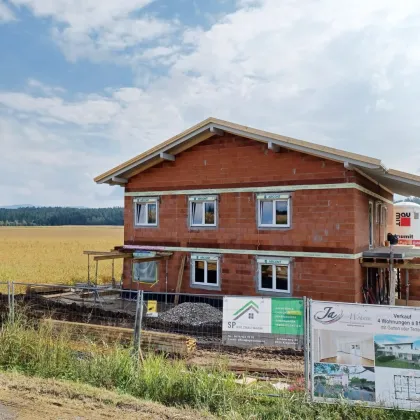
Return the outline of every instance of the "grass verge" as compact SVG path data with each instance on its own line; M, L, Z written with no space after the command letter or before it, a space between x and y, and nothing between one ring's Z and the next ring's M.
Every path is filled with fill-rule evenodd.
M148 355L140 366L132 358L129 350L116 346L106 352L97 352L92 346L92 352L80 354L70 349L68 333L53 334L51 327L46 322L36 326L29 323L22 316L13 325L5 322L0 333L0 368L4 370L13 370L32 376L69 380L115 391L170 406L185 407L206 411L222 418L235 419L369 419L417 419L419 414L392 410L369 409L359 406L352 406L345 403L332 405L306 403L303 392L281 391L276 399L262 395L267 393L274 394L274 390L266 384L258 384L248 387L240 386L235 383L235 375L227 371L222 364L209 369L199 367L187 368L184 362L171 360L162 356Z

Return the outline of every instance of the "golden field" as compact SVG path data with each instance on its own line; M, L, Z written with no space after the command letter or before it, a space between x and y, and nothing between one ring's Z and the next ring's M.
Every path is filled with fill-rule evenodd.
M107 251L111 250L114 246L123 244L123 226L61 226L59 227L0 227L0 281L10 281L30 283L61 283L70 284L87 281L87 256L82 254L84 250ZM98 282L111 281L111 261L99 261L98 270ZM122 272L122 260L115 260L115 277L119 282ZM96 272L91 256L91 280Z

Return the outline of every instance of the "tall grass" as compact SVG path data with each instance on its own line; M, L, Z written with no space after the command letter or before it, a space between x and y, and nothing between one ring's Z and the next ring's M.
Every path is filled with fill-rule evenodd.
M307 403L302 392L281 392L278 398L265 397L261 394L275 392L266 385L258 385L250 387L241 386L235 383L236 377L221 365L211 369L196 367L188 369L184 362L171 360L162 356L146 355L144 362L139 364L132 357L129 350L116 346L104 352L92 350L91 354L80 354L71 349L69 337L65 331L57 335L47 323L32 325L20 315L14 324L5 323L0 332L0 368L4 370L16 370L28 375L69 380L86 383L99 387L117 390L134 396L159 402L166 405L187 406L208 411L219 416L231 419L364 419L410 419L418 418L417 414L357 407L346 404L328 405Z

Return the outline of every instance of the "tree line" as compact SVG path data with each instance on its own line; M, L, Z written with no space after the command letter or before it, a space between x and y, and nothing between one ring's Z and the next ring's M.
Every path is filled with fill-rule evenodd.
M59 207L24 207L26 208L8 209L0 208L0 226L49 226L72 225L123 225L123 207L103 208L81 208Z

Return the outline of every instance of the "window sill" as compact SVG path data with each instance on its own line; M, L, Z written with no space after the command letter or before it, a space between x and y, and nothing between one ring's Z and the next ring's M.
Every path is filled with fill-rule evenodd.
M263 290L258 288L257 288L256 292L261 295L268 296L288 297L290 297L292 293L292 292L283 291L279 291L264 289Z
M274 225L259 225L257 226L258 230L284 230L291 229L291 226L289 225L282 225L278 226Z
M136 225L135 223L134 228L155 228L160 227L156 224L152 224L140 225Z
M197 283L190 283L190 287L196 289L208 290L219 291L221 290L221 286L220 284L216 285L211 285L204 283L203 284Z

